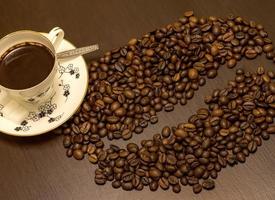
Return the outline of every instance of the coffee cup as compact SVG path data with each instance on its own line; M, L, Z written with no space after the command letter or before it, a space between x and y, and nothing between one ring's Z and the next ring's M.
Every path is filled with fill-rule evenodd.
M38 104L47 100L53 93L53 83L58 67L56 52L64 37L64 32L60 27L55 27L49 32L48 37L39 32L28 30L17 31L9 34L0 39L0 90L6 93L16 101L23 101L32 104Z

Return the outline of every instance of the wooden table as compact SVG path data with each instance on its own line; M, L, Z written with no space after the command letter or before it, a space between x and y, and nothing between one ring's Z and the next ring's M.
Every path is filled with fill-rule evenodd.
M255 155L250 156L245 164L241 164L233 168L228 167L220 173L214 190L209 192L205 191L198 195L193 194L191 187L183 187L181 194L175 194L171 191L162 191L152 192L147 188L142 191L125 192L120 189L114 190L109 183L104 186L97 186L93 180L95 166L91 165L87 160L77 161L73 159L68 159L65 155L65 150L62 145L62 138L51 134L28 138L16 138L0 134L0 200L46 200L51 199L58 200L81 199L124 200L133 199L137 200L174 199L188 200L192 199L201 200L254 200L275 199L275 137L271 137L270 141L265 141ZM197 16L207 16L211 15L222 16L232 13L251 19L263 24L275 42L275 20L274 1L240 0L232 1L228 0L210 1L156 0L111 0L107 1L95 0L46 0L30 0L26 1L14 0L0 0L0 37L19 29L31 29L45 32L56 26L62 27L66 33L66 38L78 46L99 43L101 51L86 57L87 62L98 57L108 50L123 45L132 37L138 37L145 33L174 21L187 10L194 9ZM225 86L228 80L233 78L234 71L222 66L217 78L207 82L206 86L199 90L187 106L179 106L171 113L159 113L159 122L146 128L143 134L134 136L132 141L139 141L144 138L149 138L155 133L160 131L164 125L174 125L187 119L199 106L203 106L203 96L210 93L213 88ZM270 69L275 65L262 56L256 60L250 61L245 60L238 64L238 67L243 67L249 70L254 70L260 63ZM126 142L118 141L114 143L124 146Z

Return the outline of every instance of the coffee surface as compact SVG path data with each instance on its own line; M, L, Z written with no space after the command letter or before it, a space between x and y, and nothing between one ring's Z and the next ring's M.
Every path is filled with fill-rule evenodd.
M24 43L13 47L6 52L2 57L0 61L0 85L1 85L7 88L14 89L25 89L36 85L43 81L47 77L51 71L53 67L54 63L54 58L50 50L46 47L40 44L36 43Z

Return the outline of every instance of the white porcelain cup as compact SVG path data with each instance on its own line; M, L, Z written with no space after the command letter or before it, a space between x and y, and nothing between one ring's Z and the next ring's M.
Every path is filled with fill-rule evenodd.
M54 78L57 72L58 65L57 60L56 51L62 41L64 37L64 31L58 27L54 27L49 33L49 39L41 33L36 31L26 30L17 31L9 34L0 39L0 59L4 53L11 48L19 44L26 42L30 43L32 42L41 44L48 48L51 52L54 57L54 64L51 71L48 75L43 81L32 87L23 89L11 89L0 85L0 89L6 92L10 96L16 100L22 100L31 104L37 104L42 102L48 99L53 93L53 84Z

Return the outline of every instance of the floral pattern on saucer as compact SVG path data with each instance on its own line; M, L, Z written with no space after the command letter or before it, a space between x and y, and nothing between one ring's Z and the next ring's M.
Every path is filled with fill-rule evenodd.
M66 74L66 73L71 75L72 76L74 75L76 79L77 77L77 80L80 76L79 69L78 67L74 67L73 64L69 64L65 67L63 66L59 63L58 62L59 67L58 71L60 75L59 78L60 78L64 75L62 74Z
M60 84L59 82L59 86L62 87L63 87L63 92L64 90L63 95L65 97L66 97L65 103L67 101L68 97L70 94L70 85L68 84L64 84L64 82L62 79Z
M3 117L3 114L1 110L4 108L4 105L0 104L0 117Z
M21 122L20 126L18 126L13 130L20 131L28 131L31 127L32 126L28 125L30 120L31 121L36 122L45 117L49 118L48 119L48 123L52 123L52 122L60 120L62 116L64 113L58 115L54 117L52 115L54 111L57 107L57 104L52 102L54 97L56 93L48 100L48 101L41 105L39 107L37 112L29 112L28 117L24 120Z

